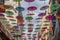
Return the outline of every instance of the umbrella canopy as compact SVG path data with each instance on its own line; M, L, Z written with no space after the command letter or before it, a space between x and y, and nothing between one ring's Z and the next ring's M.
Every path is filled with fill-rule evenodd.
M19 2L23 0L21 0L14 0L12 1Z
M20 24L20 26L25 26L25 24Z
M6 16L9 18L15 18L12 16Z
M2 17L6 16L4 14L0 14L0 16L4 16Z
M5 15L6 14L10 16L15 14L11 11L5 11Z
M23 11L26 10L22 7L16 7L16 10L19 11Z
M41 10L47 10L45 9L49 8L48 4L47 6L44 6L39 9Z
M36 14L27 14L28 16L32 16Z
M24 21L23 17L18 16L16 17L18 21L18 22L23 23Z
M28 26L34 26L34 24L28 24Z
M27 19L25 20L32 20L34 18L30 16L29 16L25 18Z
M0 8L0 13L4 13L6 11L4 9Z
M53 16L52 15L48 15L47 17L46 15L46 20L52 20L53 18Z
M5 18L0 18L0 20L8 20Z
M27 8L27 10L32 11L36 10L38 8L34 6L31 6Z
M30 2L36 1L34 0L25 0L23 1Z
M46 15L46 13L41 13L37 15L41 17Z
M11 21L17 21L14 19L8 19Z
M5 5L1 4L0 7L0 8L5 9L13 9L13 6L9 5Z

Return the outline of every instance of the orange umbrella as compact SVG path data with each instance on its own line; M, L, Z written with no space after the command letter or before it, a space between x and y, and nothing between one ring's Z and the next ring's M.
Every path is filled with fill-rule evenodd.
M0 4L0 8L5 9L13 9L13 6L10 5L6 5Z

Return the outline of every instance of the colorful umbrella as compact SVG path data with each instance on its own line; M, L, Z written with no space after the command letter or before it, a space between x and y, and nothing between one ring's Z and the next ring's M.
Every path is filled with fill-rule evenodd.
M0 20L8 20L5 18L0 18Z
M42 7L41 6L40 10L45 10L50 7L47 5Z
M25 24L20 24L20 26L25 26Z
M16 23L10 23L13 24L18 24Z
M15 18L12 16L6 16L9 18Z
M0 13L4 13L6 11L4 9L0 8Z
M5 15L6 14L10 16L15 14L11 11L5 11Z
M23 0L21 0L14 0L12 1L19 2Z
M25 18L27 19L26 20L30 21L31 19L32 21L33 17L29 16Z
M34 26L34 24L28 24L28 26Z
M18 22L23 23L24 22L23 17L18 16L16 17L18 21Z
M8 19L11 21L17 21L14 19Z
M25 0L23 1L30 2L36 1L34 0Z
M19 11L23 11L26 10L22 7L16 7L16 10Z
M15 27L15 29L20 27L16 26L13 26L14 29Z
M38 8L34 6L31 6L27 8L27 10L32 11L36 10Z
M27 14L28 16L32 16L36 14Z
M30 2L36 1L34 0L25 0L23 1Z
M46 20L52 20L53 18L53 16L52 15L48 15L47 17L46 15Z
M6 16L4 14L0 14L0 16L4 16L2 17Z
M40 17L42 17L46 15L46 13L41 13L37 15Z
M32 32L34 30L28 30L28 32Z

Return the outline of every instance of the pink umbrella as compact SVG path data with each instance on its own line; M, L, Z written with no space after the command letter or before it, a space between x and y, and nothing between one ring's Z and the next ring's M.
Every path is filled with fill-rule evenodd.
M53 16L52 15L48 15L47 17L46 15L46 20L52 20L53 18Z
M25 0L23 1L30 2L36 1L34 0Z
M27 8L27 10L32 11L36 10L38 8L34 6L31 6Z

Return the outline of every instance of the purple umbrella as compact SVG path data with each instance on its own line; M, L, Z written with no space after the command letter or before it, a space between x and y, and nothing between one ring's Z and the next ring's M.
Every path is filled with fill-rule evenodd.
M38 8L34 6L31 6L27 8L27 10L32 11L36 10Z
M23 1L30 2L36 1L34 0L25 0Z
M18 26L13 26L13 28L18 28Z
M37 15L39 16L42 17L40 16L45 16L47 14L45 13L41 13Z
M0 14L0 16L6 16L4 14Z

